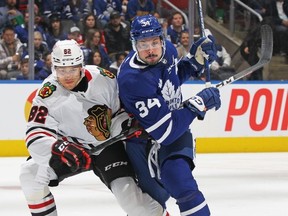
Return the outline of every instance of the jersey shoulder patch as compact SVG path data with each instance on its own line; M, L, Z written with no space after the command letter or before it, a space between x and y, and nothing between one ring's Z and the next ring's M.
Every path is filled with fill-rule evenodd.
M38 97L39 95L42 99L50 97L56 89L57 88L56 85L49 83L51 82L46 82L39 91L38 93Z
M113 73L106 69L98 67L100 74L106 77L108 77L112 79L116 78L116 77Z

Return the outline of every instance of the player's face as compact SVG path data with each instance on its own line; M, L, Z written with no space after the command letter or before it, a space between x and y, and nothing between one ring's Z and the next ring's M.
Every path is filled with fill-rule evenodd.
M136 43L136 50L137 48L139 58L146 63L150 65L153 65L158 63L162 55L162 42L160 38L161 37L150 37L152 38L147 38L139 40Z
M76 87L79 82L81 78L81 72L80 74L81 68L81 66L67 66L63 67L57 67L55 68L58 80L63 87L69 90L71 90Z

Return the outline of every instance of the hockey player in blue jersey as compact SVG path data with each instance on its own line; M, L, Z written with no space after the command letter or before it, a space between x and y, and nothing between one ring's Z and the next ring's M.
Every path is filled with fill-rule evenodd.
M181 108L182 99L181 86L190 77L198 77L204 69L204 57L210 63L216 58L216 52L213 35L206 38L201 38L193 44L187 56L177 62L177 51L173 44L163 38L162 29L156 18L151 15L146 15L135 18L131 25L131 37L133 49L123 62L118 72L119 95L125 109L129 113L133 114L152 139L133 138L127 141L126 149L135 169L141 188L165 207L165 203L170 196L176 199L182 216L209 216L210 212L203 194L199 189L191 171L195 166L193 162L194 155L192 135L188 127L195 118L203 119L207 110L214 108L219 109L221 105L219 90L213 87L206 88L184 103L184 107Z

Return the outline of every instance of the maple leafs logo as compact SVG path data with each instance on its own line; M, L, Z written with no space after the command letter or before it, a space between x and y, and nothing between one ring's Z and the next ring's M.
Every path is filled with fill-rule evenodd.
M178 87L175 91L175 87L170 80L167 80L164 84L162 89L161 92L162 95L168 105L170 109L170 110L177 109L179 106L181 102L181 94L180 87ZM159 80L159 84L158 84L161 89L160 84L162 87L162 80Z

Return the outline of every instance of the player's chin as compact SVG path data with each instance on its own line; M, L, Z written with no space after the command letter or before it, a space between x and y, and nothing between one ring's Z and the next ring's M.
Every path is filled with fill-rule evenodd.
M71 90L75 88L76 87L75 82L66 82L62 83L63 87L69 90Z
M146 63L149 65L154 65L158 63L159 62L159 58L148 58L147 60L146 58Z

